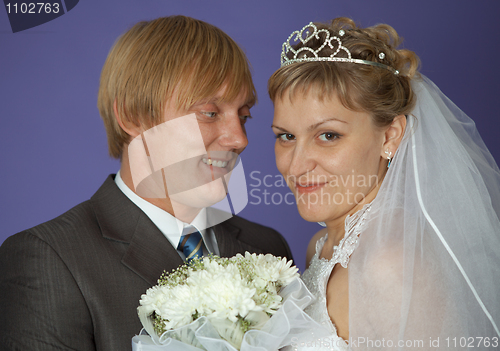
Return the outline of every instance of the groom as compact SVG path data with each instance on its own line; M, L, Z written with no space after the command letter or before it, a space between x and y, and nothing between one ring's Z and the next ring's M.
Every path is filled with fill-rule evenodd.
M245 123L255 99L255 92L245 55L233 40L219 29L207 23L183 16L176 16L138 23L120 37L111 50L102 71L98 102L99 109L106 128L110 154L121 160L121 168L116 176L110 175L92 197L57 218L8 238L0 248L0 343L2 350L131 350L131 338L141 330L136 308L142 293L156 283L162 272L174 270L189 254L181 248L186 230L201 234L200 252L230 256L247 251L292 258L288 245L280 234L273 230L232 215L214 222L211 215L221 213L208 207L227 192L227 181L237 158L247 145ZM167 153L167 164L182 156L172 139L187 144L187 154L192 162L184 163L168 176L167 171L149 172L147 165L153 163L154 152ZM210 184L193 184L195 197L186 187L203 172L211 177ZM160 175L160 194L145 181ZM203 151L190 156L190 141ZM162 129L154 144L149 131ZM182 184L177 193L171 192L179 180Z

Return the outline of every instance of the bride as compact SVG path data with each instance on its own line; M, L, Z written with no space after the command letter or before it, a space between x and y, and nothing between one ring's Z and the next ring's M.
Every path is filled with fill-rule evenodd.
M275 149L277 166L295 195L299 213L306 220L319 222L326 227L313 236L307 250L307 268L302 278L317 299L307 309L309 316L330 336L314 340L295 340L295 349L397 349L401 350L424 349L496 349L500 344L500 253L500 171L476 130L473 122L428 79L417 72L418 58L412 51L397 48L400 40L395 30L386 24L360 29L348 18L337 18L329 24L310 24L292 33L283 46L281 66L269 80L269 93L276 109L272 127L277 139Z

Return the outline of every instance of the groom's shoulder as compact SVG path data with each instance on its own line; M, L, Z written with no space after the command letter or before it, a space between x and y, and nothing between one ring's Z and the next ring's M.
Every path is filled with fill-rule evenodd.
M97 226L90 201L88 200L77 205L58 216L54 218L30 228L24 230L6 239L6 241L20 241L29 240L29 238L38 238L38 239L48 243L52 243L60 241L70 241L72 237L82 232L88 233L91 227Z
M236 227L243 231L248 232L257 233L261 233L264 235L280 235L276 230L272 228L246 219L237 215L235 215L227 220L227 223Z
M95 201L91 198L76 205L56 217L35 226L31 227L9 237L5 240L13 243L34 240L40 240L47 243L68 242L74 241L76 236L83 236L90 237L91 233L97 231L99 227L96 214ZM109 188L109 184L105 187L104 185L113 179L109 177L106 181L94 195L95 196L104 189Z
M264 253L271 253L276 256L287 257L288 259L292 259L291 251L285 238L275 229L248 220L236 215L226 221L225 224L239 229L239 233L238 238L243 241L258 247L262 248Z

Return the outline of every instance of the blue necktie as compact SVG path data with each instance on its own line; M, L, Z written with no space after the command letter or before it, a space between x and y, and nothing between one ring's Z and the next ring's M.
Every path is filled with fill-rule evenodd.
M189 234L182 235L177 249L183 252L185 256L187 261L189 262L197 256L202 258L203 252L202 246L203 242L202 237L199 231L195 231ZM183 232L189 232L192 227L187 227L189 228L185 228Z

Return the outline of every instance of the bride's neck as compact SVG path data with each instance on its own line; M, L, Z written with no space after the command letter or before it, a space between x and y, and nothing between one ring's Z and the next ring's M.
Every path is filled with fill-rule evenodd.
M327 239L330 244L331 247L338 245L340 241L341 241L345 234L345 220L346 216L343 216L342 218L336 221L326 223L327 225L328 238Z
M372 202L375 198L377 194L380 187L381 183L378 183L365 197L364 199L357 204L345 214L341 216L330 221L325 222L327 226L328 234L328 243L334 246L338 245L340 241L344 238L345 234L345 222L347 217L353 215L357 212L363 209L363 206L367 204Z

